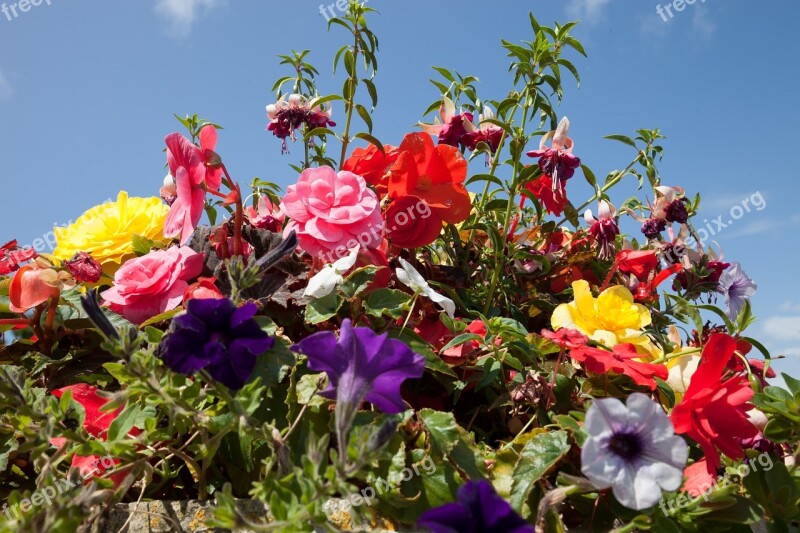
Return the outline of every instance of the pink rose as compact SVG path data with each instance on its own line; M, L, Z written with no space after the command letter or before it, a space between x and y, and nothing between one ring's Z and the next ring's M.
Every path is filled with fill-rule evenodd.
M182 302L184 293L189 286L189 282L201 274L203 267L203 255L185 247L173 247L166 250L159 250L125 263L116 273L113 287L102 293L103 299L109 304L112 310L122 315L132 323L140 324L155 316L176 308Z
M308 168L300 176L297 184L288 187L282 206L285 213L290 220L284 231L285 235L296 230L300 249L316 257L324 259L328 262L347 255L349 249L359 245L365 248L378 247L382 240L383 223L378 197L367 185L364 178L347 171L337 173L330 167Z

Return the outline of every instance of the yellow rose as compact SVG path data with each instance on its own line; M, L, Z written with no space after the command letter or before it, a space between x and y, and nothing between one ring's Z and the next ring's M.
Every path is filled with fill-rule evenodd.
M555 309L551 321L554 330L566 328L575 329L590 337L591 339L611 348L619 344L630 343L636 345L638 352L658 356L662 353L642 330L652 322L650 312L645 306L635 303L632 293L624 286L613 286L602 292L597 298L593 298L588 281L583 280L573 282L574 302L560 305Z
M88 253L103 266L104 273L112 277L122 263L135 256L132 238L137 235L159 243L166 243L171 241L163 236L163 227L169 209L158 197L142 198L129 198L127 192L121 190L116 202L110 202L91 208L67 228L59 227L54 228L57 244L52 256L60 260L68 260L81 251Z

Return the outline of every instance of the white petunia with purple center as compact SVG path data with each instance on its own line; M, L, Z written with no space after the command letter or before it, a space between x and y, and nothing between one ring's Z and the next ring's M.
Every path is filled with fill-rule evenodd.
M584 427L589 434L582 450L582 472L599 490L612 488L614 496L623 505L636 511L655 506L661 498L662 491L675 491L681 486L683 472L688 456L688 447L683 438L674 435L674 428L662 407L644 394L634 393L627 398L627 405L614 398L601 399L594 401L587 413Z

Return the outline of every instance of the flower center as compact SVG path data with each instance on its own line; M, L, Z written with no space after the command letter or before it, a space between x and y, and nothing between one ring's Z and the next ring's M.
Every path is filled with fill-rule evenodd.
M633 433L615 433L610 440L608 446L611 451L623 459L630 460L638 457L642 450L642 444L638 435Z
M432 179L426 174L422 174L418 179L416 187L419 191L426 192L430 190L432 186Z
M210 342L213 342L221 344L224 346L228 346L228 338L226 334L221 332L214 332L211 336Z

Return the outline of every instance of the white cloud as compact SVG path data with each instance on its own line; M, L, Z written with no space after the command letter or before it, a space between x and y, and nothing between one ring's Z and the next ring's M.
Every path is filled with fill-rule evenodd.
M777 341L800 341L800 316L774 316L763 320L761 327L766 335Z
M787 301L780 305L779 310L787 312L800 312L800 304L791 301Z
M604 10L606 6L610 4L610 0L570 0L566 8L567 12L570 17L577 18L589 23L597 22Z
M693 31L704 38L709 38L716 32L717 26L715 22L709 17L709 9L699 6L698 6L694 12L692 24Z
M185 37L190 34L193 26L200 16L223 4L225 0L156 0L155 10L157 14L166 20L170 27L170 33L176 37Z
M13 94L13 89L10 83L1 69L0 72L0 101L8 100Z

